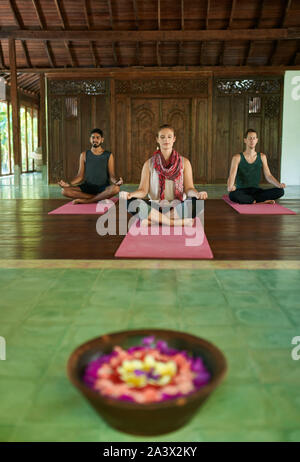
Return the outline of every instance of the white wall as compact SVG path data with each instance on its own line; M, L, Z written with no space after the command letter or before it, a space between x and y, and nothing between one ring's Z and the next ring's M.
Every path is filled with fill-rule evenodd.
M300 185L300 70L298 71L286 71L284 81L284 93L282 139L281 177L281 181L289 185Z

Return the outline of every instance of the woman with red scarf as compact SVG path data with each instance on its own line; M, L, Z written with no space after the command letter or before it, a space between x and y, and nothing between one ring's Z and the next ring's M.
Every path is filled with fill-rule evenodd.
M160 148L154 152L153 156L144 163L142 171L140 184L138 190L131 193L124 191L120 193L120 199L127 199L130 212L130 201L137 199L143 199L147 194L150 198L152 206L146 206L144 201L144 207L140 207L139 215L142 221L142 225L146 226L152 222L173 225L178 225L182 224L192 226L195 215L195 204L197 199L207 199L207 192L198 192L195 188L193 182L192 169L189 159L179 155L173 148L176 139L173 127L166 125L162 125L159 129L156 140ZM191 217L183 218L183 207L186 199L192 199L193 204ZM178 204L170 211L169 202L177 200ZM164 214L164 207L168 212Z

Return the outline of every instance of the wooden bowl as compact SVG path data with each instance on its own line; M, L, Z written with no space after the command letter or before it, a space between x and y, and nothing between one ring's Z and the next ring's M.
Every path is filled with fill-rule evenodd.
M107 334L89 341L81 345L71 354L67 366L67 372L70 380L81 392L106 422L118 430L128 433L139 435L157 435L174 431L186 424L222 380L227 370L226 360L222 352L210 342L192 335L177 331L153 329L141 329ZM112 353L114 346L118 345L125 349L140 345L143 338L153 335L157 339L166 341L169 347L186 351L196 357L201 356L207 368L211 374L211 379L208 384L187 396L157 403L143 404L118 400L106 397L91 389L83 381L84 372L89 362L97 359L100 355Z

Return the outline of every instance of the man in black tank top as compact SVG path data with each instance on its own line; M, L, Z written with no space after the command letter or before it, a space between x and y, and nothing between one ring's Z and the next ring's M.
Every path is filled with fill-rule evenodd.
M246 147L245 151L233 156L229 177L227 183L227 188L229 192L229 197L231 201L242 204L246 204L265 203L274 204L275 200L283 196L285 185L284 183L279 183L271 173L268 166L266 155L255 151L258 140L256 131L252 129L248 129L245 135L244 140ZM266 189L259 188L259 184L261 175L262 168L266 180L275 186L274 188Z
M58 182L62 189L62 194L66 197L74 199L73 204L97 202L104 199L108 199L119 193L120 186L123 182L122 178L117 179L114 170L114 158L112 153L108 151L104 151L101 145L104 140L102 130L96 128L91 131L90 141L92 145L91 149L81 153L80 157L79 168L77 176L69 183L62 180Z

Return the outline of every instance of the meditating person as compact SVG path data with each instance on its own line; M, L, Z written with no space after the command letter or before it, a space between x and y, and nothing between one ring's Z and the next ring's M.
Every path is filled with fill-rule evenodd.
M276 200L284 195L284 189L286 185L283 183L279 183L271 173L269 169L266 155L264 153L256 152L255 148L258 141L257 132L249 128L245 134L244 141L246 148L244 152L234 155L232 159L229 177L227 183L227 188L229 192L229 197L231 201L242 204L263 203L274 204ZM266 181L275 186L274 188L266 189L259 188L259 184L261 176L261 170L262 168Z
M96 128L91 131L90 140L92 148L80 154L79 169L76 177L69 183L62 180L58 182L62 189L62 194L66 197L74 199L73 204L97 202L111 197L119 193L120 186L123 182L122 178L117 179L115 175L114 166L114 157L112 153L102 148L102 144L104 139L102 130Z
M129 212L131 212L130 203L139 198L142 203L139 212L138 211L142 226L147 226L151 223L157 223L171 225L185 225L192 226L196 213L196 199L207 199L207 193L203 191L199 192L195 189L193 181L192 168L189 160L181 155L172 148L176 140L175 132L173 127L165 124L159 128L156 140L159 146L150 159L145 162L142 169L140 184L138 189L133 192L122 191L119 195L120 199L127 199L127 207ZM191 216L186 217L183 208L186 204ZM177 200L175 207L170 207L170 201ZM141 200L148 195L151 205L147 202Z

